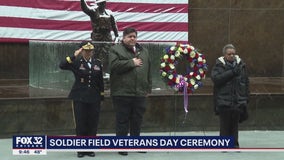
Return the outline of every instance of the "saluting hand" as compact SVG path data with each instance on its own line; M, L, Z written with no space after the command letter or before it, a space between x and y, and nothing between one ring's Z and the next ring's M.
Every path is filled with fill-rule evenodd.
M76 57L81 53L82 49L81 47L80 49L79 49L74 52L74 56Z

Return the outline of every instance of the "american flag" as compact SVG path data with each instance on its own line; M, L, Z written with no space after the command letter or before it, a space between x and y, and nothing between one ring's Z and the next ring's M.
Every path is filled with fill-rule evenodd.
M70 41L90 40L91 25L89 16L82 11L80 5L80 0L0 0L0 42L27 42L30 40L46 40ZM106 8L111 10L116 20L120 37L122 34L122 30L126 27L133 27L137 29L138 33L138 40L148 42L188 42L188 0L108 0ZM86 1L90 5L96 1L94 0Z

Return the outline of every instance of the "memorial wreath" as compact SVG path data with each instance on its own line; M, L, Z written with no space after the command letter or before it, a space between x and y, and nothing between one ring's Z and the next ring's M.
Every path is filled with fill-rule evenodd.
M202 80L203 79L204 79L206 75L207 67L205 56L197 51L194 47L188 44L176 44L178 45L167 47L164 51L164 53L161 59L160 70L160 71L162 78L166 83L169 86L175 90L181 93L191 93L203 85ZM186 66L186 71L182 74L177 72L176 70L178 63L180 60L184 60L188 61L189 66Z

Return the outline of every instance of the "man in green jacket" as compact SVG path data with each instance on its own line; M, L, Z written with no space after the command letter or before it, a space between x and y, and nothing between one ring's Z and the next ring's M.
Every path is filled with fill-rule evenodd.
M114 46L110 50L109 58L110 76L110 88L113 104L116 111L116 136L127 136L130 130L130 136L139 136L144 113L146 109L146 97L151 91L152 82L151 78L150 67L151 67L150 58L149 54L146 48L143 47L137 43L137 31L133 28L126 28L123 32L123 36L122 43ZM127 155L127 152L118 152L122 155Z

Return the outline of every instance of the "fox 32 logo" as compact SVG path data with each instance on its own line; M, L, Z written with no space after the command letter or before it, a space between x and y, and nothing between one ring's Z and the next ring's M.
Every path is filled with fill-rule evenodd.
M47 146L45 144L46 142L46 136L13 136L13 149L43 149Z

